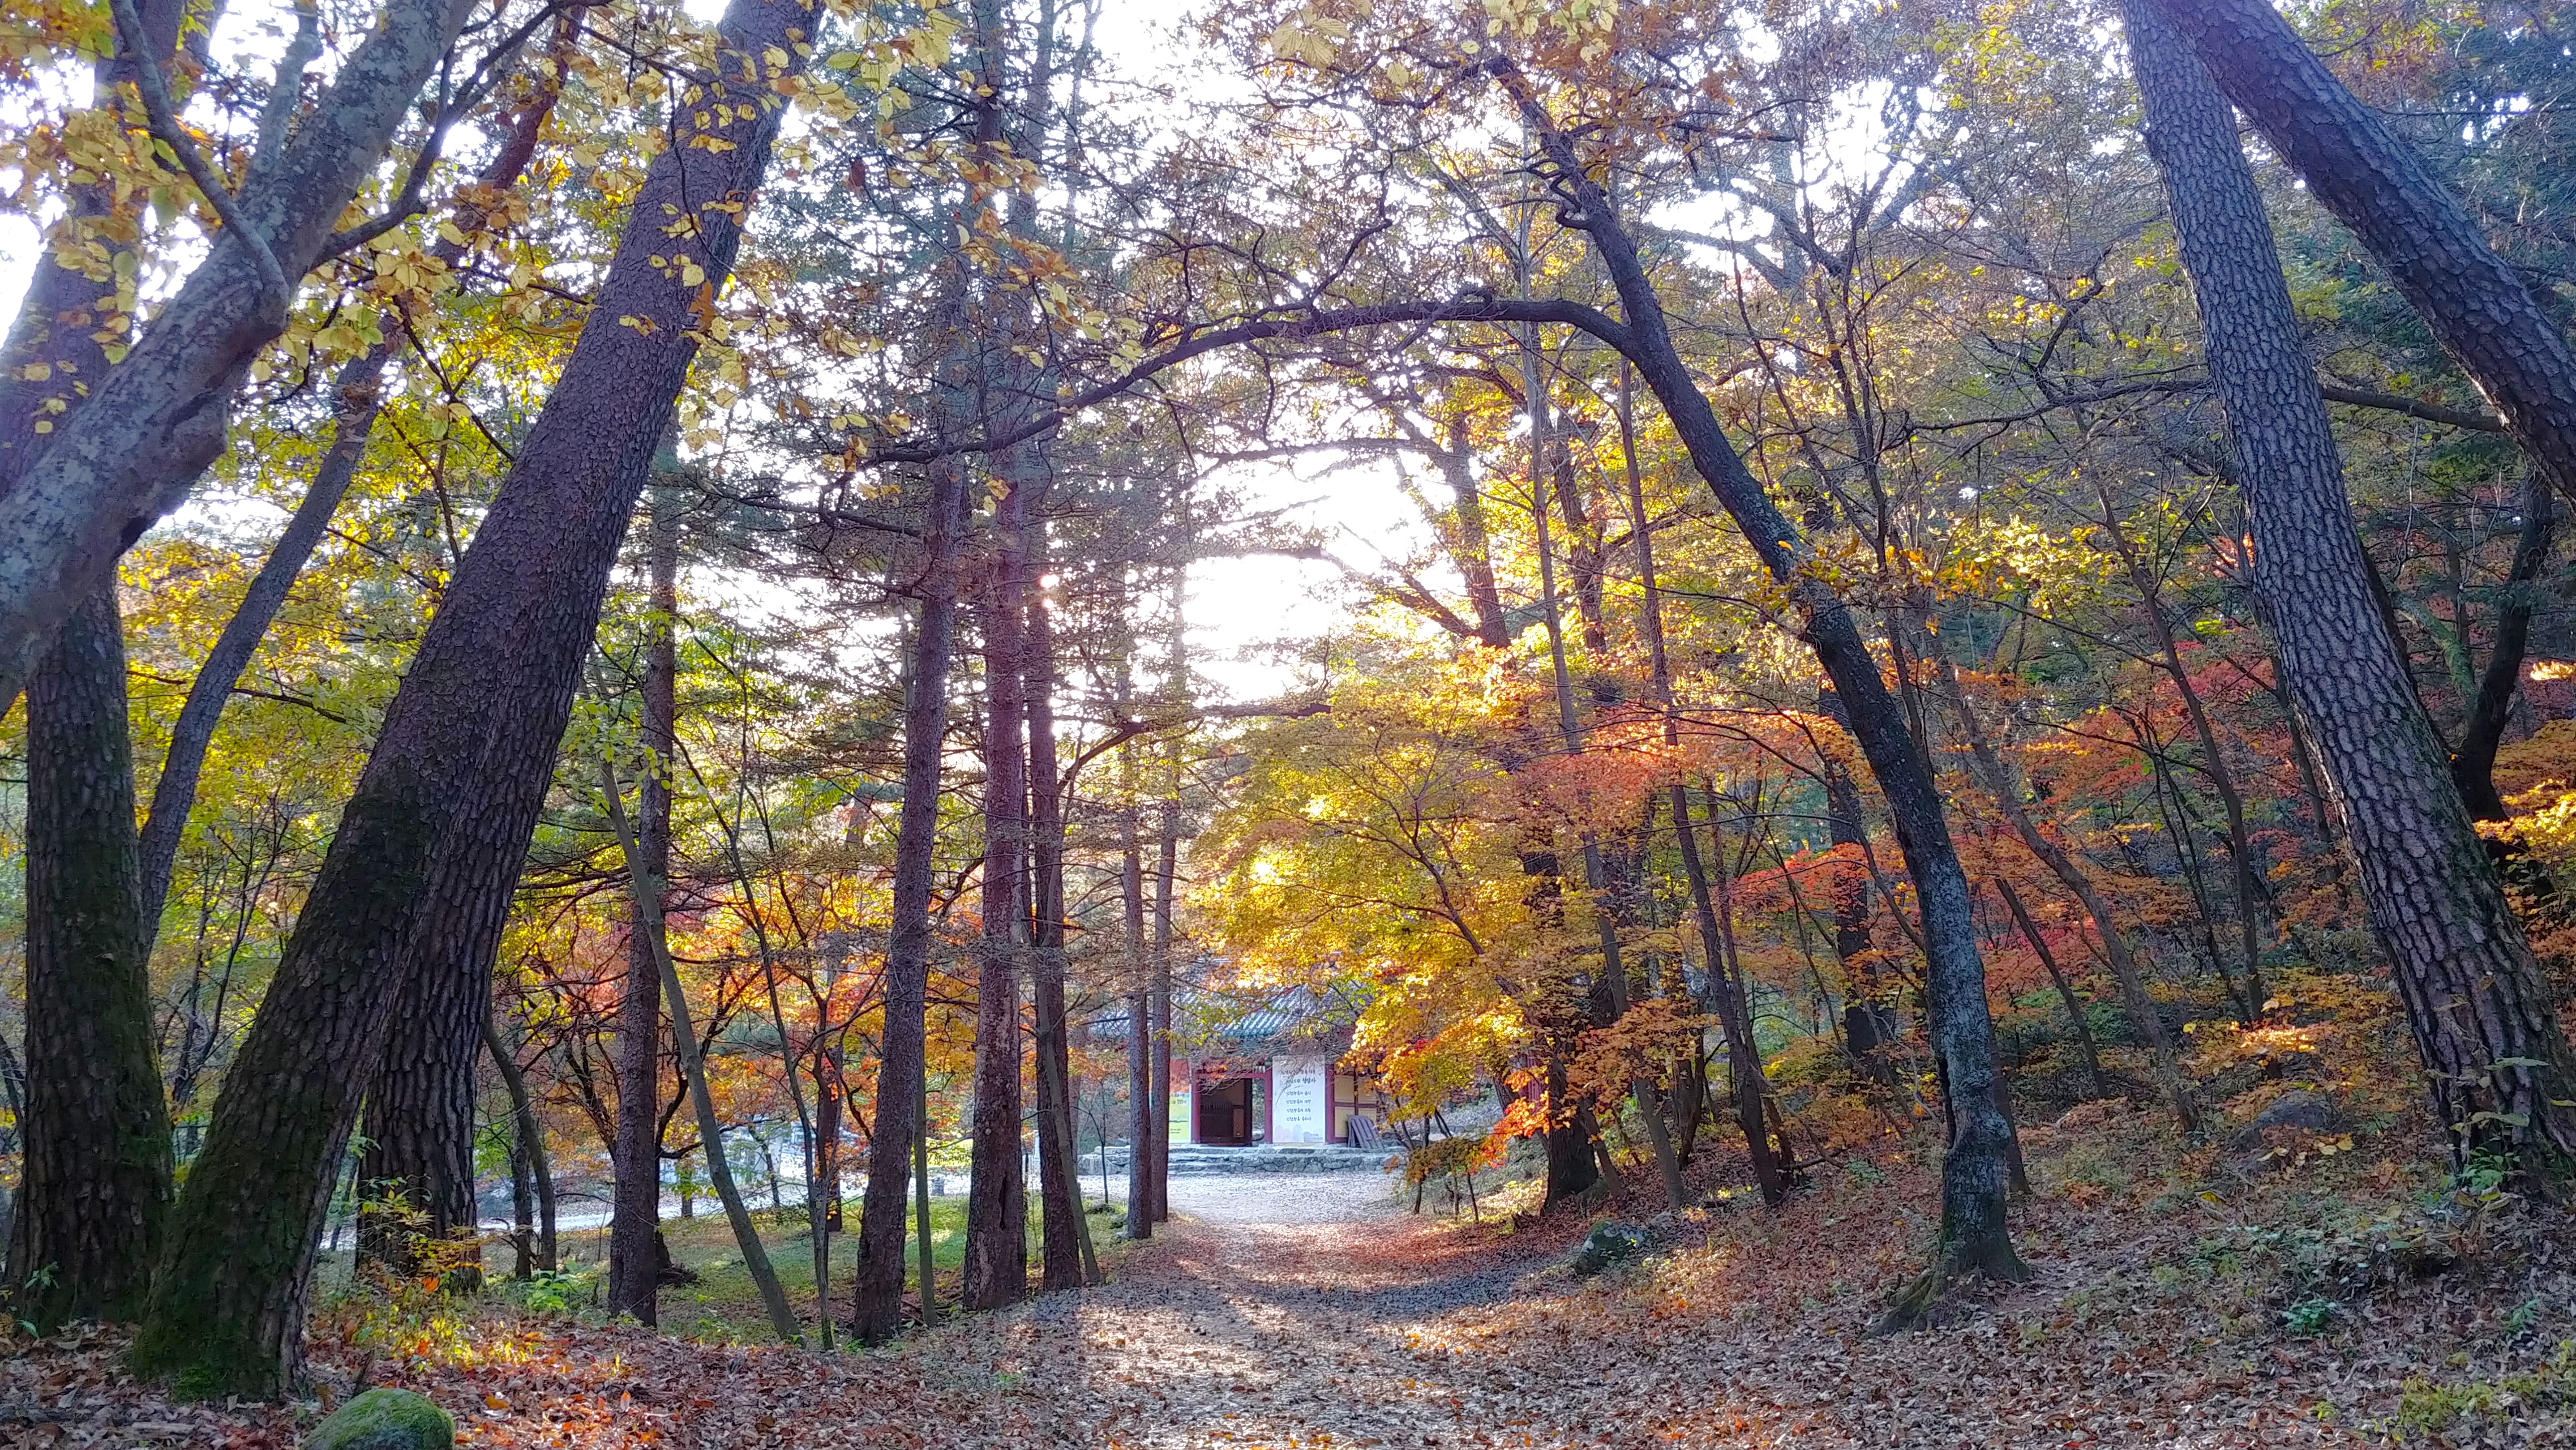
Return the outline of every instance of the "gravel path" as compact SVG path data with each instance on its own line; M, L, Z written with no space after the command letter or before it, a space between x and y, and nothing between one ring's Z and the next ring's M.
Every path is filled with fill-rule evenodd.
M1402 1208L1379 1173L1174 1177L1174 1220L1106 1286L1084 1293L1045 1296L1022 1311L960 1326L923 1349L1042 1387L1062 1417L1050 1427L1050 1446L1170 1450L1215 1446L1570 1444L1567 1435L1500 1408L1506 1402L1488 1367L1424 1344L1422 1336L1445 1317L1558 1287L1530 1280L1528 1263L1502 1261ZM1483 1439L1511 1421L1508 1441Z
M1397 1201L1392 1176L1374 1170L1327 1173L1275 1173L1232 1175L1174 1175L1169 1182L1174 1213L1225 1228L1361 1222L1403 1216L1403 1205Z

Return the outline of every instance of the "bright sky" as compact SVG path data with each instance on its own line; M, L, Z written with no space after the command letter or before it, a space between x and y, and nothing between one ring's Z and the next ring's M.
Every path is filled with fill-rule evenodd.
M1192 570L1187 606L1198 673L1239 701L1284 695L1314 677L1287 647L1328 634L1342 618L1352 592L1332 565L1316 561L1252 557L1210 561ZM1328 457L1293 466L1244 466L1210 480L1240 494L1252 511L1284 510L1282 525L1327 530L1327 547L1355 567L1366 568L1382 548L1400 554L1425 533L1421 520L1397 488L1390 464L1374 459L1335 469ZM1178 22L1195 6L1176 0L1103 0L1096 38L1113 71L1133 82L1152 84L1176 94L1204 93L1208 80L1189 71L1193 45L1178 32Z

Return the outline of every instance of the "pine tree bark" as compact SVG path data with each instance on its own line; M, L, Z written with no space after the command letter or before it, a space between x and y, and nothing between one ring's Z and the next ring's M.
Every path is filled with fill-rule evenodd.
M2562 495L2576 502L2576 354L2520 275L2495 252L2462 202L2384 122L2327 69L2268 0L2152 0L2161 35L2197 59L2205 73L2305 181L2311 193L2375 255L2437 340L2494 406L2507 432Z
M113 594L104 591L73 614L28 689L26 1116L19 1208L13 1220L9 1275L19 1315L45 1333L74 1318L132 1320L142 1309L171 1199L172 1163L169 1122L154 1050L153 1011L143 957L123 641Z
M133 1360L138 1373L174 1377L185 1395L270 1394L295 1380L314 1252L336 1164L381 1045L406 960L436 922L503 910L540 810L618 545L695 351L699 312L727 274L785 102L774 87L807 62L813 12L787 0L734 0L723 20L709 107L675 115L676 138L648 169L617 252L564 372L462 561L392 705L184 1186ZM687 286L669 267L675 212L696 231L706 288Z
M606 1305L610 1313L628 1313L647 1326L657 1324L660 1266L666 1254L660 1243L662 1129L663 992L644 917L630 908L627 923L627 967L618 1010L617 1127ZM639 721L648 764L638 784L636 865L658 883L668 880L671 831L670 776L676 752L676 620L681 507L673 489L657 485L651 493L646 544L649 599L641 662Z
M1022 1095L1021 983L1028 947L1025 670L1026 566L1023 543L1029 506L1029 484L1012 479L997 502L992 531L994 567L978 612L983 637L986 681L984 851L970 1176L963 1301L969 1309L993 1309L1015 1302L1026 1294L1027 1260Z
M2329 422L2303 349L2267 215L2220 88L2192 55L2216 40L2246 48L2214 68L2222 79L2289 34L2272 12L2222 29L2202 20L2186 50L2166 15L2187 8L2134 1L2125 7L2133 62L2146 108L2148 145L2163 174L2186 267L2197 292L2210 366L2225 401L2254 543L2254 583L2272 618L2287 684L2346 824L2345 841L2394 976L2456 1164L2487 1153L2532 1176L2562 1168L2576 1152L2576 1069L2543 978L2447 769L2446 752L2411 690L2402 659L2373 597ZM2295 69L2246 93L2269 106L2295 81L2314 114L2290 118L2284 134L2371 134L2342 120L2353 103L2335 86L2330 96ZM2366 150L2374 169L2330 182L2340 196L2379 178L2404 200L2421 191ZM2451 246L2430 217L2414 216L2427 258ZM2528 394L2504 407L2526 432L2543 413ZM2562 350L2552 388L2576 386ZM2310 72L2323 70L2289 37Z
M906 669L902 791L891 885L890 921L874 1122L871 1127L858 1256L852 1278L852 1332L865 1343L882 1344L900 1331L907 1242L906 1190L919 1157L924 1215L927 1211L925 1042L927 985L933 941L932 907L942 761L947 730L958 590L957 563L964 491L962 463L950 458L928 467L923 555L914 592L919 602ZM926 1322L935 1289L926 1257L920 1287Z
M490 1012L490 980L526 841L526 829L505 812L476 816L475 828L441 846L449 861L471 862L472 884L452 898L459 909L431 916L409 951L393 1019L404 1029L390 1035L367 1092L365 1149L358 1167L360 1181L380 1192L392 1191L425 1215L421 1230L429 1240L450 1240L474 1234L474 1071L481 1025ZM653 577L657 633L647 633L661 657L647 661L646 742L663 763L644 787L639 807L648 838L658 829L665 842L651 864L658 880L667 869L668 709L655 733L652 675L660 667L668 704L670 587L676 576L676 536L665 537L665 499L657 495L651 539ZM484 176L484 185L507 187L525 167L560 86L560 59L579 30L568 15L557 22L557 65L538 65L538 96L522 113ZM361 416L346 418L313 488L344 491L380 408L381 379L371 375L362 381ZM280 545L253 586L255 599L272 616L302 559ZM362 1219L359 1253L390 1263L405 1278L415 1271L406 1244L371 1243ZM267 624L237 617L225 632L249 637L240 658L220 661L237 672ZM329 515L309 497L297 512L318 534ZM466 253L463 245L443 240L436 256L451 264ZM168 787L193 794L193 779ZM154 809L161 810L163 789L156 787ZM275 592L256 599L263 581ZM184 795L172 805L184 817Z

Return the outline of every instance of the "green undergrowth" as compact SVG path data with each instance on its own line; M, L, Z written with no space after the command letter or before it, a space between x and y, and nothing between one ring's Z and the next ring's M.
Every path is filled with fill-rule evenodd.
M350 1251L325 1256L321 1281L324 1320L352 1341L391 1353L452 1358L470 1336L468 1321L492 1314L603 1323L608 1230L594 1227L560 1235L557 1267L521 1280L510 1277L511 1248L498 1238L484 1243L482 1286L468 1293L451 1292L455 1283L393 1282L375 1274L358 1281ZM757 1344L771 1341L768 1319L736 1238L721 1211L664 1220L661 1229L675 1265L693 1277L662 1288L658 1300L660 1327L671 1334L708 1344ZM765 1250L793 1311L809 1326L814 1316L814 1258L801 1204L781 1210L763 1207L751 1213ZM967 1203L962 1195L931 1199L932 1242L938 1300L953 1307L961 1287ZM832 1309L835 1322L847 1322L849 1286L856 1267L859 1205L853 1200L844 1206L844 1227L830 1236ZM1121 1254L1118 1213L1096 1202L1089 1205L1092 1240L1105 1264ZM907 1237L905 1257L907 1295L918 1293L918 1238ZM1040 1251L1034 1206L1029 1241L1033 1267Z

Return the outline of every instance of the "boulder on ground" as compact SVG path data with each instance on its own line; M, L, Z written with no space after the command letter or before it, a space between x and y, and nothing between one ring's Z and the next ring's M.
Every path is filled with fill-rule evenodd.
M2248 1125L2230 1138L2230 1147L2239 1154L2253 1154L2298 1141L2308 1135L2325 1132L2337 1126L2341 1116L2332 1101L2321 1094L2305 1090L2292 1090L2279 1095L2260 1109Z
M1648 1232L1635 1226L1608 1221L1593 1228L1572 1256L1570 1266L1577 1275L1590 1275L1635 1258L1645 1249L1649 1240Z
M304 1441L305 1450L450 1450L454 1442L454 1426L451 1417L430 1400L411 1392L389 1388L375 1388L358 1395L322 1421Z

